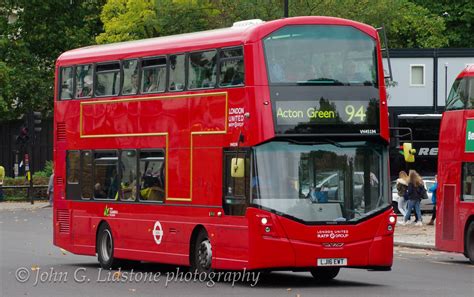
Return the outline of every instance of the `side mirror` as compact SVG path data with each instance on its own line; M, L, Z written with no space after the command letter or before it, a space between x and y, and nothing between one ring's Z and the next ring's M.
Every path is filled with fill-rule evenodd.
M245 162L244 158L232 158L231 163L231 177L236 178L241 178L245 176Z
M403 151L404 157L406 162L411 163L415 162L415 156L416 150L412 148L412 143L404 143L403 146Z

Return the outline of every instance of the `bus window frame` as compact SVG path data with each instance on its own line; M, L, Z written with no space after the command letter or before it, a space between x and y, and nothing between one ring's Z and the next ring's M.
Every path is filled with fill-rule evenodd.
M129 59L124 59L120 60L120 68L122 72L121 75L121 83L119 95L116 96L136 96L142 94L139 86L138 89L137 87L137 92L134 94L123 94L124 76L125 72L124 71L123 62L127 61L131 61L135 60L137 61L138 81L137 80L138 84L140 87L141 79L141 58L127 58Z
M163 54L165 55L160 55L145 57L139 59L139 82L138 80L139 85L138 90L139 90L137 94L145 95L152 94L159 94L168 92L169 74L169 55ZM165 68L165 88L163 91L153 92L142 92L142 88L143 70L150 69L152 68ZM147 66L143 67L142 63L148 60L158 59L161 58L165 58L166 62L165 66Z
M332 26L349 27L359 31L366 36L371 39L374 43L373 51L375 51L375 55L373 55L374 61L373 60L375 71L375 83L371 86L378 89L380 88L378 63L379 59L379 52L377 48L378 39L380 44L380 38L376 38L353 26L349 26L332 24L288 24L277 29L269 33L261 38L260 41L262 46L264 59L264 63L266 72L267 84L269 86L301 86L296 82L271 82L270 77L270 71L268 58L266 54L265 43L264 41L271 35L276 32L286 27L299 26ZM321 84L317 86L335 86L328 84ZM350 86L360 86L358 85L347 85ZM384 57L380 55L381 60ZM345 84L341 86L346 86Z
M186 90L192 91L201 90L215 89L217 87L218 83L218 77L217 72L218 74L219 58L219 54L220 52L218 48L214 48L212 49L202 50L187 52L187 59L186 66L187 70L186 77ZM190 88L189 83L189 76L190 70L189 72L190 56L191 54L200 53L211 52L213 51L215 52L216 62L216 80L213 87L194 88Z
M94 200L94 182L95 178L94 167L94 157L93 159L94 154L94 150L86 149L84 150L79 150L80 154L80 184L81 192L80 199L78 200L86 201L90 201ZM84 155L83 155L85 152L89 152L91 156L91 181L92 181L90 190L92 195L88 198L83 196L82 186L83 178L82 180L83 175L84 159Z
M118 149L118 172L119 180L118 199L115 201L122 202L134 202L138 201L138 176L139 156L140 150L135 148L130 148L132 149ZM135 188L136 194L135 199L124 199L121 187L122 183L123 173L122 164L122 156L123 152L127 152L128 151L134 151L135 153L135 164L136 174L135 183L136 181Z
M245 59L244 46L242 45L237 45L239 46L235 46L220 48L218 50L218 54L217 73L216 77L217 81L216 86L218 88L230 88L241 87L245 87L246 84L245 79L246 81L245 68ZM236 59L242 59L244 72L244 78L242 83L243 84L222 86L220 81L221 67L221 62L224 61L238 60ZM224 51L229 50L233 50L235 49L241 49L242 51L242 55L240 56L221 58L221 52Z
M137 152L137 196L135 202L149 204L153 204L166 205L167 198L166 194L167 192L166 188L167 184L167 178L166 165L167 167L166 160L166 148L147 148L145 149L138 149ZM161 152L163 155L163 166L165 166L164 171L165 176L164 177L164 183L163 188L165 195L163 201L155 200L150 200L142 199L140 191L141 191L141 186L142 178L140 164L140 153L154 153Z
M117 159L116 167L119 185L120 185L121 179L120 181L119 164L120 159L119 154L120 149L99 149L95 150L90 150L92 153L92 162L93 180L92 199L89 200L100 201L112 201L116 202L120 201L120 200L114 197L115 198L100 198L95 197L95 187L94 189L96 182L96 159L95 154L98 153L103 153L114 152ZM117 195L119 190L117 189Z
M465 191L464 187L465 179L467 176L465 173L465 166L469 164L470 164L474 165L474 162L470 162L465 160L462 160L461 163L461 178L460 183L461 195L459 195L459 202L464 203L474 203L474 198L466 200L464 196L467 195L464 191ZM469 195L470 196L474 196L474 195Z
M66 171L65 196L66 200L81 200L82 196L81 181L81 151L79 150L66 150ZM77 178L77 182L69 182L70 164L70 159L69 157L71 153L77 153L78 155L79 166L78 171L79 176ZM77 191L79 191L79 195L75 195ZM76 187L76 190L72 189Z
M188 53L186 52L183 52L179 53L167 54L167 77L168 77L167 81L166 92L174 93L179 92L184 92L188 90L187 86L188 82L188 76L187 65ZM182 90L170 90L170 75L171 73L170 68L171 66L170 61L170 57L173 56L178 56L183 54L185 58L184 63L184 68L185 72L184 77L184 86Z
M80 100L85 99L89 99L94 97L94 93L95 89L94 90L95 81L94 76L95 78L95 69L96 63L87 63L83 64L78 64L74 65L74 97L71 99L76 99ZM77 90L76 78L77 68L81 66L87 66L85 65L90 65L92 68L92 82L91 89L92 87L92 92L90 96L82 97L78 97L77 95L76 88Z
M250 207L252 203L252 189L251 185L253 176L252 163L253 159L253 155L251 147L242 147L238 148L232 147L223 147L222 164L222 201L221 201L223 210L226 215L238 217L244 217L248 207ZM233 157L242 157L244 160L245 173L243 178L243 182L245 187L244 191L244 195L234 195L230 196L227 194L229 185L232 185L235 189L235 178L229 177L230 173L229 172L231 163L226 162L229 156L231 162ZM234 205L245 205L245 210L243 214L232 214L229 207ZM235 201L243 202L244 203L227 204L225 200L231 199ZM249 183L246 182L248 176ZM249 162L247 167L246 162Z
M93 96L91 96L97 98L112 97L116 97L121 96L122 90L122 60L109 60L111 61L107 61L98 63L94 63L94 67L93 71L94 75L93 80ZM96 76L100 73L115 73L113 72L118 72L121 76L119 81L120 85L117 94L106 95L102 95L98 96L95 92L96 92L98 81L98 77ZM97 71L97 68L102 65L113 64L118 62L119 66L119 67L118 71L114 70Z
M74 76L76 71L76 65L70 65L66 66L60 66L59 69L59 79L57 83L58 85L58 100L56 101L66 101L75 99L75 80ZM62 92L62 88L63 70L63 69L67 68L72 68L73 77L72 82L73 87L72 94L71 98L64 98L64 100L61 96Z

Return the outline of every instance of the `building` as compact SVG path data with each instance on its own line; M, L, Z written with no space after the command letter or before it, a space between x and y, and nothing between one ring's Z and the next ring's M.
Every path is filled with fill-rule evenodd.
M393 78L395 86L388 87L388 101L391 127L399 127L411 128L413 132L413 143L417 151L415 164L406 164L399 151L400 142L394 139L391 151L391 174L394 179L400 170L415 169L425 176L431 176L437 173L437 158L439 127L442 113L444 111L445 101L456 77L468 64L474 64L474 48L464 49L393 49L389 51ZM385 69L388 70L387 60L384 59ZM401 135L406 131L400 131Z

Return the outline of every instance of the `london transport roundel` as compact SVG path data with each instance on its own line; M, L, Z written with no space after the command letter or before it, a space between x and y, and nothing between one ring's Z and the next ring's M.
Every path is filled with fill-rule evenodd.
M157 245L161 244L161 243L163 236L163 230L160 222L158 221L156 221L154 225L153 231L152 233L155 241Z

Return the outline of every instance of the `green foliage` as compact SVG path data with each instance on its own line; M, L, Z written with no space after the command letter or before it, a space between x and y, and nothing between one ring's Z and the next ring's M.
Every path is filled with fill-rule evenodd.
M407 0L342 0L338 1L330 0L317 0L313 1L301 0L292 0L290 8L290 16L305 15L319 15L339 17L355 20L361 22L377 27L385 25L390 47L393 48L419 48L442 47L447 45L447 39L445 35L445 28L444 21L441 17L434 15L427 9L417 5Z
M460 48L465 47L474 48L474 1L470 0L446 0L442 1L420 0L414 0L415 3L431 11L434 15L443 17L445 21L447 30L446 31L446 36L448 39L448 47L458 47Z
M157 0L158 33L156 36L163 36L214 29L223 26L216 23L212 24L212 18L217 12L208 1L165 0Z
M53 171L54 166L54 162L49 160L50 161L46 161L44 169L42 171L38 171L34 173L33 177L34 179L39 178L49 178L51 175Z
M16 118L27 110L32 109L46 111L52 110L53 103L55 59L64 51L81 46L93 44L95 36L102 28L98 15L105 0L74 1L52 0L10 0L2 4L0 11L0 61L4 61L0 68L0 82L2 86L0 90L0 120Z
M104 26L105 33L100 34L96 39L97 43L108 43L147 38L157 36L158 22L155 3L155 1L149 0L109 0L104 6L100 16Z
M3 189L4 195L4 200L9 201L27 201L27 188L21 189ZM18 178L5 177L4 184L6 186L25 186L29 185L29 184L25 177L16 177ZM46 193L47 187L43 187L41 188L35 188L33 194L35 199L48 199ZM38 177L33 179L34 185L38 185L47 186L49 181L49 176L48 178L44 177Z
M96 39L99 43L129 40L198 31L231 26L234 21L258 18L264 20L271 20L281 18L283 14L283 0L269 0L265 1L249 0L234 1L222 0L156 0L108 0L101 15L105 31ZM445 21L440 15L434 14L429 10L408 0L311 0L290 0L290 16L311 15L321 15L347 18L369 24L375 27L386 26L391 48L444 47L449 43L445 31Z

